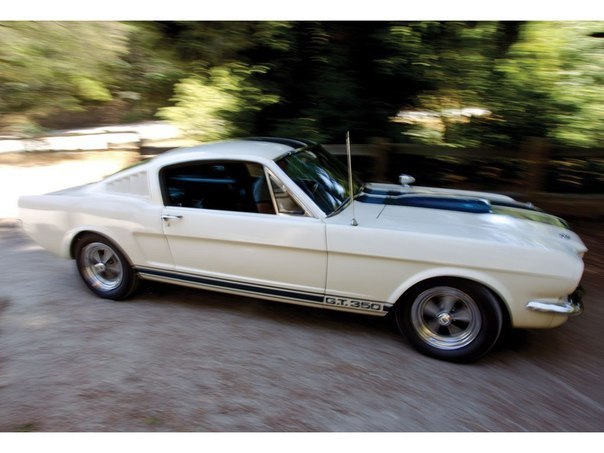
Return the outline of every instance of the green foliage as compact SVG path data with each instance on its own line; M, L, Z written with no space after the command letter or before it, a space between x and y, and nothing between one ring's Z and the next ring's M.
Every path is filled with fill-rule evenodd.
M112 96L108 89L99 81L82 76L75 76L71 79L74 86L75 86L77 95L84 100L96 101L103 102L112 100Z
M0 114L22 112L35 118L64 109L77 109L90 102L104 102L112 99L110 88L121 57L126 53L130 27L121 23L107 22L9 22L0 24Z
M66 112L88 113L98 109L116 110L118 117L134 120L158 117L178 123L188 134L204 141L241 135L276 135L297 136L325 142L342 142L348 129L357 143L379 137L399 141L456 146L519 146L530 137L540 137L561 145L598 146L604 138L604 40L593 38L604 33L604 22L274 22L10 22L0 23L0 126L10 123L24 131L36 131L45 120ZM392 121L401 110L431 112L427 119L415 121ZM491 114L474 118L450 113L472 106L488 110Z
M412 107L439 113L447 109L479 106L492 112L487 118L458 119L453 121L443 114L437 126L431 123L417 124L403 131L408 140L427 142L432 135L432 143L456 146L471 146L492 145L518 147L530 137L544 137L555 143L568 145L595 146L602 142L604 121L603 99L604 43L591 35L604 29L603 22L531 22L519 24L485 22L472 24L452 23L422 23L400 26L393 26L391 36L400 38L398 57L393 61L399 65L419 65L422 69L420 78L431 82L431 86L417 92Z
M280 102L263 109L256 115L255 130L261 134L302 136L316 140L343 142L346 131L351 130L356 140L363 141L375 136L392 136L393 126L388 117L395 115L408 93L403 84L405 79L382 69L380 60L389 55L391 48L383 44L381 39L389 25L384 22L295 22L279 28L273 25L271 38L247 51L245 56L267 67L268 71L260 77L255 77L254 82L280 98Z
M273 103L279 99L274 96L265 95L256 87L247 83L247 79L253 72L262 72L263 68L249 68L242 65L230 65L211 69L206 77L194 76L181 80L175 87L175 94L172 100L176 105L159 108L158 117L177 123L188 136L203 141L208 141L231 137L245 132L245 117L260 109L262 105Z
M552 141L580 146L600 146L604 139L604 40L591 37L592 34L600 32L604 29L602 22L572 22L559 24L554 28L559 37L559 59L557 63L555 83L552 89L556 108L557 120L556 126L549 132L548 136Z

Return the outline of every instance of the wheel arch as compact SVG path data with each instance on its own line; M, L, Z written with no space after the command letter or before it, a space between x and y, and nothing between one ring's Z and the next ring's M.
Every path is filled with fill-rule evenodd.
M406 296L420 286L428 286L432 283L436 283L440 280L451 280L463 282L468 282L481 285L492 293L499 305L504 318L504 326L511 326L511 311L507 301L510 300L511 296L504 286L495 279L482 273L470 272L460 272L454 269L442 269L438 270L434 270L428 273L420 274L408 280L398 288L391 298L391 303L393 303L393 309L406 300Z
M68 251L70 259L75 259L76 257L77 246L80 240L84 237L89 235L98 236L110 242L115 248L119 250L126 259L129 265L133 267L133 263L129 256L121 246L108 234L104 232L93 229L80 229L74 232L73 232L67 246Z

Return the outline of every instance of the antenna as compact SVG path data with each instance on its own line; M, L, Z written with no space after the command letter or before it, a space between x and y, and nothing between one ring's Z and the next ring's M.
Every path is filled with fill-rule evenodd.
M348 164L348 168L349 190L351 199L352 209L352 217L351 226L358 226L358 222L357 222L355 214L354 191L352 172L351 153L350 136L349 131L347 131L346 138L347 156Z

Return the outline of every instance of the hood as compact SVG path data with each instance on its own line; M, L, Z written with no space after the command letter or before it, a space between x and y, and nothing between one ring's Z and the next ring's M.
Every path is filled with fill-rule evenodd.
M549 214L528 203L521 203L507 196L480 192L451 190L422 187L408 187L380 184L370 184L365 187L363 193L356 198L357 215L359 223L378 228L417 232L423 234L491 241L503 244L543 248L554 248L573 255L582 254L587 250L580 238L570 230L568 225L563 219Z

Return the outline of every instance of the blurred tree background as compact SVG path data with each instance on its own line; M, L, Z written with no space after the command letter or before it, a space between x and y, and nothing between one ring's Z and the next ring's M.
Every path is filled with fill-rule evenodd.
M357 143L379 137L392 141L457 146L518 146L528 137L541 137L554 144L589 147L601 144L604 138L604 38L604 22L162 22L0 22L0 131L5 134L30 135L50 129L161 119L177 123L189 136L203 141L246 135L282 135L309 138L324 142L341 142L346 130L353 130Z

